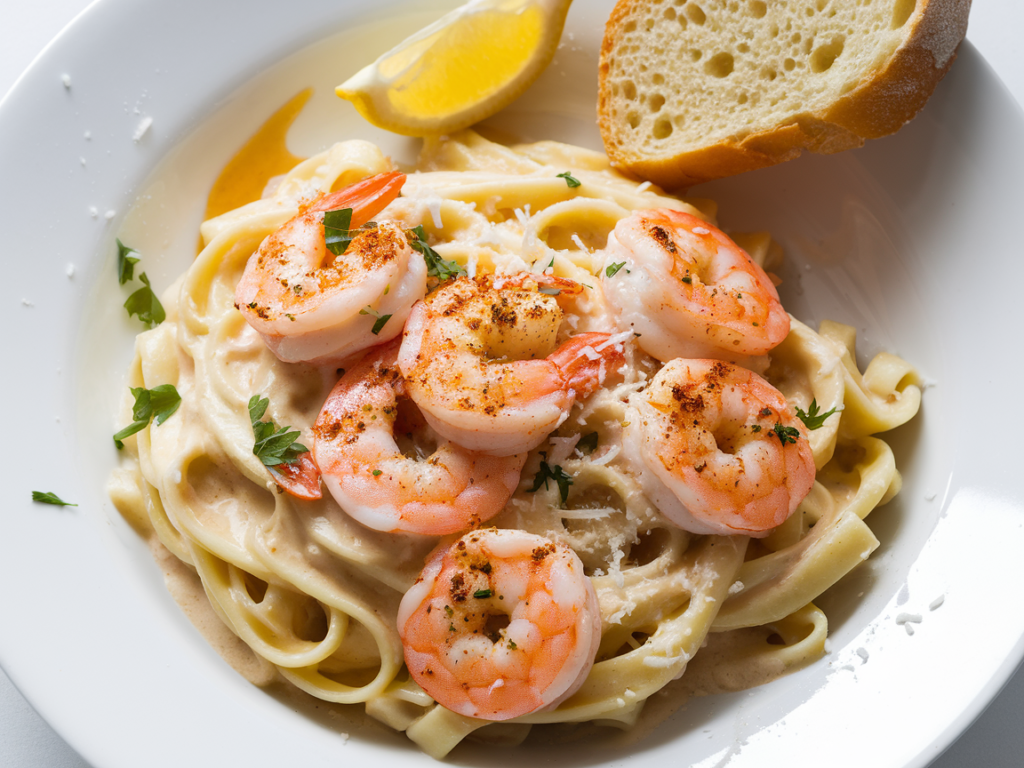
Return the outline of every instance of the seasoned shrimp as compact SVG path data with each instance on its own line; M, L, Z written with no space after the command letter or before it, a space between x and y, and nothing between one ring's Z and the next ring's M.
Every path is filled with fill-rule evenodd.
M388 221L360 229L397 197L406 176L394 172L375 176L314 200L264 241L248 262L235 293L235 305L276 356L286 362L332 363L371 346L390 340L399 334L413 304L425 295L427 267L422 257L414 253L405 230ZM352 212L349 226L355 235L342 255L336 255L326 248L324 220L325 212L349 208Z
M639 471L643 490L670 522L696 534L743 534L762 538L792 514L814 484L815 468L806 428L778 390L752 371L722 361L677 359L663 366L646 390L631 396L624 440L625 453Z
M556 297L580 294L582 285L567 279L526 273L513 276L487 275L458 279L444 286L416 305L409 317L398 361L411 395L430 424L441 435L471 449L495 455L509 455L533 449L566 418L576 398L586 396L600 386L606 374L621 367L624 359L621 340L606 333L581 333L555 348L562 312Z
M578 557L566 546L523 531L490 529L469 532L448 549L434 553L415 585L403 596L398 613L398 626L405 651L406 664L414 680L443 707L465 716L499 721L558 706L581 686L594 662L601 636L601 619L595 591Z
M399 400L405 396L404 384L396 364L399 339L368 354L337 383L325 403L314 426L313 456L333 497L348 514L367 527L380 531L440 535L463 531L480 524L500 512L518 484L527 453L504 457L486 456L442 440L433 454L422 461L405 456L395 439Z
M710 358L750 363L749 358L765 355L788 335L789 318L769 277L741 248L717 228L687 213L665 209L639 211L619 221L608 241L604 268L601 274L607 298L613 306L621 324L640 334L637 343L645 352L664 362L678 358Z

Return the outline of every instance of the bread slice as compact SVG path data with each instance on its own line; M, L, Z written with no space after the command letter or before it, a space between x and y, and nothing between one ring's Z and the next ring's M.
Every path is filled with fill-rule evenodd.
M605 29L599 75L599 124L606 150L615 165L668 188L678 188L771 165L797 157L803 149L826 154L861 146L865 140L893 133L917 114L951 65L966 30L970 0L618 0Z

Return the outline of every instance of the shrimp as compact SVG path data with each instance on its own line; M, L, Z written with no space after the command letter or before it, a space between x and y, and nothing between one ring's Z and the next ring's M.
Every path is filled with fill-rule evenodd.
M415 681L441 705L464 716L499 721L558 706L582 685L594 662L601 636L601 618L595 591L577 555L568 547L520 530L490 529L469 532L448 549L435 552L418 580L402 599L398 613L398 628L404 646L406 665Z
M455 279L412 308L398 360L411 396L436 432L468 448L499 456L531 450L564 421L576 399L597 390L608 372L620 368L624 359L621 340L606 333L580 333L555 348L562 311L555 296L571 296L582 292L581 284L562 278L526 273L514 276L487 275Z
M624 453L639 472L643 490L668 520L683 529L700 534L746 534L760 539L787 519L809 492L814 482L815 468L806 428L778 390L752 371L722 361L677 359L663 366L645 390L630 397L628 423L624 436Z
M645 352L664 362L681 357L722 359L756 368L757 362L749 359L765 355L788 335L790 320L769 277L741 248L717 228L687 213L665 209L639 211L619 221L608 241L604 268L601 273L605 292L621 323L638 333L637 343Z
M463 531L480 524L500 512L518 485L527 453L504 457L485 456L443 440L431 456L421 461L405 456L396 442L395 429L399 415L399 398L405 398L405 387L395 362L400 342L397 338L371 352L341 378L328 397L313 428L313 455L329 491L345 512L365 526L380 531L438 535Z
M248 262L235 292L235 305L276 356L286 362L335 363L361 350L387 341L399 334L412 306L426 294L426 263L412 248L405 230L390 221L369 227L368 221L398 196L406 176L393 172L375 176L316 199L264 240ZM349 227L354 237L340 256L326 248L324 220L326 211L352 209Z

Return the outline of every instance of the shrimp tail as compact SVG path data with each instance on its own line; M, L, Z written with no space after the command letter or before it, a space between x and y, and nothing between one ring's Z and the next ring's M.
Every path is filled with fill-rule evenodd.
M304 500L316 500L322 498L321 483L321 474L310 452L304 452L298 456L295 462L267 467L278 486L292 496Z
M373 217L399 196L401 190L406 180L406 175L399 171L392 171L387 173L379 174L349 185L340 190L322 195L301 210L302 213L327 211L350 208L352 212L350 227L355 229L370 221Z
M588 332L573 336L547 358L559 368L568 385L579 397L586 397L601 386L609 370L620 368L625 359L621 343L611 343L611 334L599 332Z

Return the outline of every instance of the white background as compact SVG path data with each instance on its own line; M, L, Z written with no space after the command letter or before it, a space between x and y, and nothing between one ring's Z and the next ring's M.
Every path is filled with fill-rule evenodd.
M1024 764L1024 673L1018 672L984 714L948 751L933 763L932 768L960 768L964 766L984 766L988 768L1017 768ZM89 766L43 721L0 670L0 768L83 768ZM87 0L36 0L32 3L4 3L0 15L0 94L7 92L40 51L88 4ZM974 0L968 38L981 53L1012 93L1018 104L1024 104L1024 67L1020 29L1024 28L1024 4L1017 0ZM956 675L956 660L951 658L949 666L935 669L935 675Z

